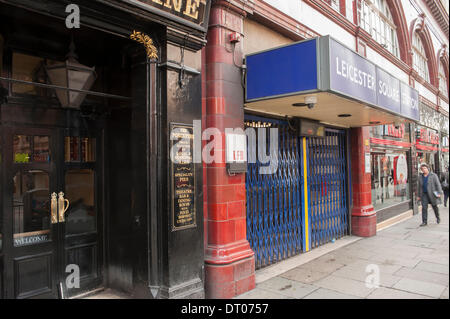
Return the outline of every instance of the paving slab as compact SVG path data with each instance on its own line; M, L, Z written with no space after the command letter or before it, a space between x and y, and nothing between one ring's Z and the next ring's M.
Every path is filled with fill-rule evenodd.
M441 294L440 298L443 299L449 299L449 287L446 287L446 288L442 294Z
M317 259L305 264L302 265L298 268L314 270L319 270L322 272L330 273L336 270L345 266L343 263L339 263L331 258L329 259L321 259L319 260Z
M389 265L396 265L413 268L414 267L422 261L419 259L410 259L398 257L394 255L378 254L373 256L372 256L371 260L375 261L376 264Z
M432 272L444 274L449 274L449 267L446 265L438 264L425 261L420 261L415 268Z
M284 295L276 293L272 291L270 291L256 287L256 288L250 291L235 297L232 299L294 299Z
M425 247L420 247L408 245L403 243L404 242L399 242L399 243L392 246L390 250L397 251L408 252L412 253L416 253L416 258L420 257L420 256L433 254L436 250L431 248Z
M380 273L389 274L393 274L397 271L402 268L402 267L403 266L390 263L383 263L378 261L372 260L360 260L358 261L353 263L349 265L350 267L366 269L367 266L372 265L376 265L380 268Z
M309 284L319 280L329 275L329 273L327 272L317 271L310 269L299 268L295 268L293 269L280 275L280 276L287 279L294 280L300 282Z
M362 259L369 260L371 256L375 254L374 252L370 250L370 251L362 249L359 247L346 247L339 250L339 254L355 258L356 259Z
M417 257L417 259L419 259L422 261L439 264L446 265L448 268L449 262L449 257L448 255L440 254L422 254Z
M405 291L430 297L435 298L439 298L444 291L446 287L442 285L406 278L403 278L392 287L396 289Z
M445 286L449 286L449 275L433 272L428 271L415 268L413 269L405 267L394 273L394 275L402 278L406 278L428 282L437 284Z
M380 287L367 296L367 299L432 299L429 297L425 296L408 292L400 290L389 288L384 287Z
M341 254L339 250L339 253L329 253L321 257L317 258L317 262L330 263L334 263L337 265L342 265L344 266L354 262L359 259L353 256L350 256L345 254Z
M368 276L372 274L372 272L366 272L366 268L360 268L349 266L339 269L332 274L335 276L356 280L365 283ZM380 286L391 287L395 285L402 277L397 276L380 272L379 282Z
M407 236L405 239L409 240L416 241L423 243L426 243L439 244L443 242L443 240L442 236L438 236L428 233L424 232L422 233L416 232Z
M258 288L264 289L279 294L292 298L299 299L304 297L312 292L318 288L318 287L292 280L277 276L262 283L258 285Z
M364 298L370 294L375 288L367 288L365 283L355 280L331 275L324 278L314 283L315 286L317 286L339 292L344 294L351 295L359 297Z
M341 293L331 290L323 288L319 288L310 294L305 297L304 299L362 299L359 297L345 294Z

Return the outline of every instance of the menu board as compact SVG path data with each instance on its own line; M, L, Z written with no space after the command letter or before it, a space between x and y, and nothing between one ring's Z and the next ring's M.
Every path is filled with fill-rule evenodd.
M195 188L195 167L193 161L193 142L194 138L192 125L171 123L170 132L170 169L172 188L172 231L196 227L196 211Z

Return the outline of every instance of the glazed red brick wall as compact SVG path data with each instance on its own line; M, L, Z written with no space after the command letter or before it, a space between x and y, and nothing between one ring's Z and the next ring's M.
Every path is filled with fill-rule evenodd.
M243 90L241 82L241 69L234 64L242 60L242 51L239 43L234 50L228 39L230 32L237 32L242 34L243 24L243 12L238 8L234 8L227 2L216 1L212 5L207 38L208 42L204 52L203 66L204 82L203 98L205 105L203 120L206 128L216 128L220 131L221 135L217 137L222 146L215 149L216 154L222 159L222 163L205 164L206 176L207 210L205 221L206 234L205 253L205 289L207 298L231 298L255 287L254 262L253 252L246 238L246 199L245 174L238 174L232 177L227 173L225 161L225 128L243 128L244 119L243 106Z
M352 201L353 199L352 220L351 224L352 228L352 234L357 236L368 237L376 234L376 214L372 205L371 192L371 174L365 172L365 154L370 152L370 127L364 127L362 128L352 128L350 133L351 145Z

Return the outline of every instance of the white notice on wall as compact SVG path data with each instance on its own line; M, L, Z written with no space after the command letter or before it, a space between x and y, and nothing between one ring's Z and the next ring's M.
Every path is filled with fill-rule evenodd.
M370 160L371 161L370 153L365 153L365 173L371 173L371 165L369 164L371 164Z

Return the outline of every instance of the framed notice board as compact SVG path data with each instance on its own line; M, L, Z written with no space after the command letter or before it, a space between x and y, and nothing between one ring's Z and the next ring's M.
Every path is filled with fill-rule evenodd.
M196 227L196 192L195 185L196 181L195 170L195 166L193 160L193 140L194 142L193 126L188 124L170 123L170 149L169 151L171 188L172 192L171 200L172 212L172 231L175 231L189 228Z

